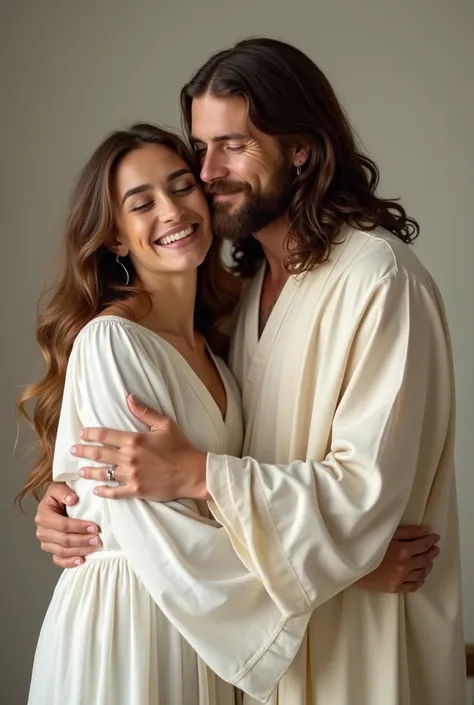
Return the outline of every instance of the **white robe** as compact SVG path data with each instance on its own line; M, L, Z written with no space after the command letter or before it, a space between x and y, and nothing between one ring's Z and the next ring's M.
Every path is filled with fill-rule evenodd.
M53 479L69 482L81 501L67 512L72 516L97 523L102 529L103 548L87 558L83 566L62 572L42 627L35 658L28 705L234 705L235 688L223 679L262 699L267 698L299 649L310 614L287 618L272 601L256 577L247 571L233 550L225 530L212 519L206 503L187 500L158 504L139 500L105 500L93 494L94 482L78 477L79 468L92 463L71 456L70 447L79 441L83 426L105 426L125 430L147 430L127 409L126 394L135 393L144 403L175 419L194 445L208 452L240 454L242 439L241 407L237 385L221 360L215 360L227 392L227 413L224 421L210 393L181 355L166 341L141 326L113 316L104 316L88 324L79 334L69 360L55 449Z
M329 261L300 278L289 278L258 340L258 314L263 268L251 283L241 305L230 364L242 389L246 431L243 458L208 455L207 479L213 514L225 527L241 560L259 577L282 612L292 616L314 608L304 644L269 702L280 705L460 705L465 702L465 677L460 597L460 561L453 460L455 402L450 340L443 305L435 284L409 247L390 234L347 231L344 242L335 246ZM441 535L441 552L425 585L415 594L381 594L350 586L380 563L397 524L422 523Z

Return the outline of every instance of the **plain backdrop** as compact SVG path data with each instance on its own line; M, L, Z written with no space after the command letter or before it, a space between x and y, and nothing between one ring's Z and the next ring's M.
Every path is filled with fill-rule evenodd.
M474 642L474 480L472 455L474 378L472 371L474 318L474 238L472 212L474 197L474 4L469 0L296 0L280 4L271 0L183 0L179 2L131 0L2 0L0 11L0 99L1 181L0 185L1 385L1 457L2 483L0 516L2 540L0 622L0 702L4 705L24 705L36 637L59 571L39 549L32 520L33 503L26 518L13 508L13 499L29 466L24 447L32 440L23 429L16 454L12 454L17 431L13 403L23 385L38 378L42 362L33 338L37 298L53 270L67 202L77 172L105 134L138 119L152 121L179 127L178 98L180 87L211 53L247 36L267 35L294 43L320 64L334 86L363 144L382 170L380 192L387 197L401 197L408 211L418 219L423 230L415 249L438 283L445 299L454 342L458 402L457 471L463 555L466 637Z

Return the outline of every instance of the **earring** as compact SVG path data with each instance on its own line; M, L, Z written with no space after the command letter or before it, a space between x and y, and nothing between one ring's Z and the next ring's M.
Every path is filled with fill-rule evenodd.
M126 267L120 260L120 255L117 255L116 260L117 263L122 267L125 272L126 277L125 286L128 286L130 279L129 273Z
M301 166L299 164L296 168L297 176L300 176L302 172Z

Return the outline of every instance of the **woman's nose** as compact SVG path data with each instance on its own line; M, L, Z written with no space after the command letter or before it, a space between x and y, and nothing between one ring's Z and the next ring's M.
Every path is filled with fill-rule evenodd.
M168 196L164 196L160 201L159 206L159 218L164 222L174 221L176 222L180 220L183 216L184 210L183 206L176 200Z

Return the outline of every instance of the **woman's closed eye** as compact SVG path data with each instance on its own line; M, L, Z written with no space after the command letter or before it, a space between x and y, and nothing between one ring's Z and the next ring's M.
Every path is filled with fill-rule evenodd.
M177 196L184 196L190 193L197 187L197 181L189 182L189 180L186 184L182 182L174 187L172 193ZM139 201L133 204L131 208L131 212L136 212L141 213L150 211L154 207L155 203L155 199L148 198L150 199Z
M153 199L148 201L139 203L134 205L131 210L133 212L145 212L149 210L153 207L154 203Z
M188 183L185 185L180 185L180 187L179 188L175 188L174 193L178 195L185 195L192 192L196 187L197 186L196 182L191 182L193 183Z

